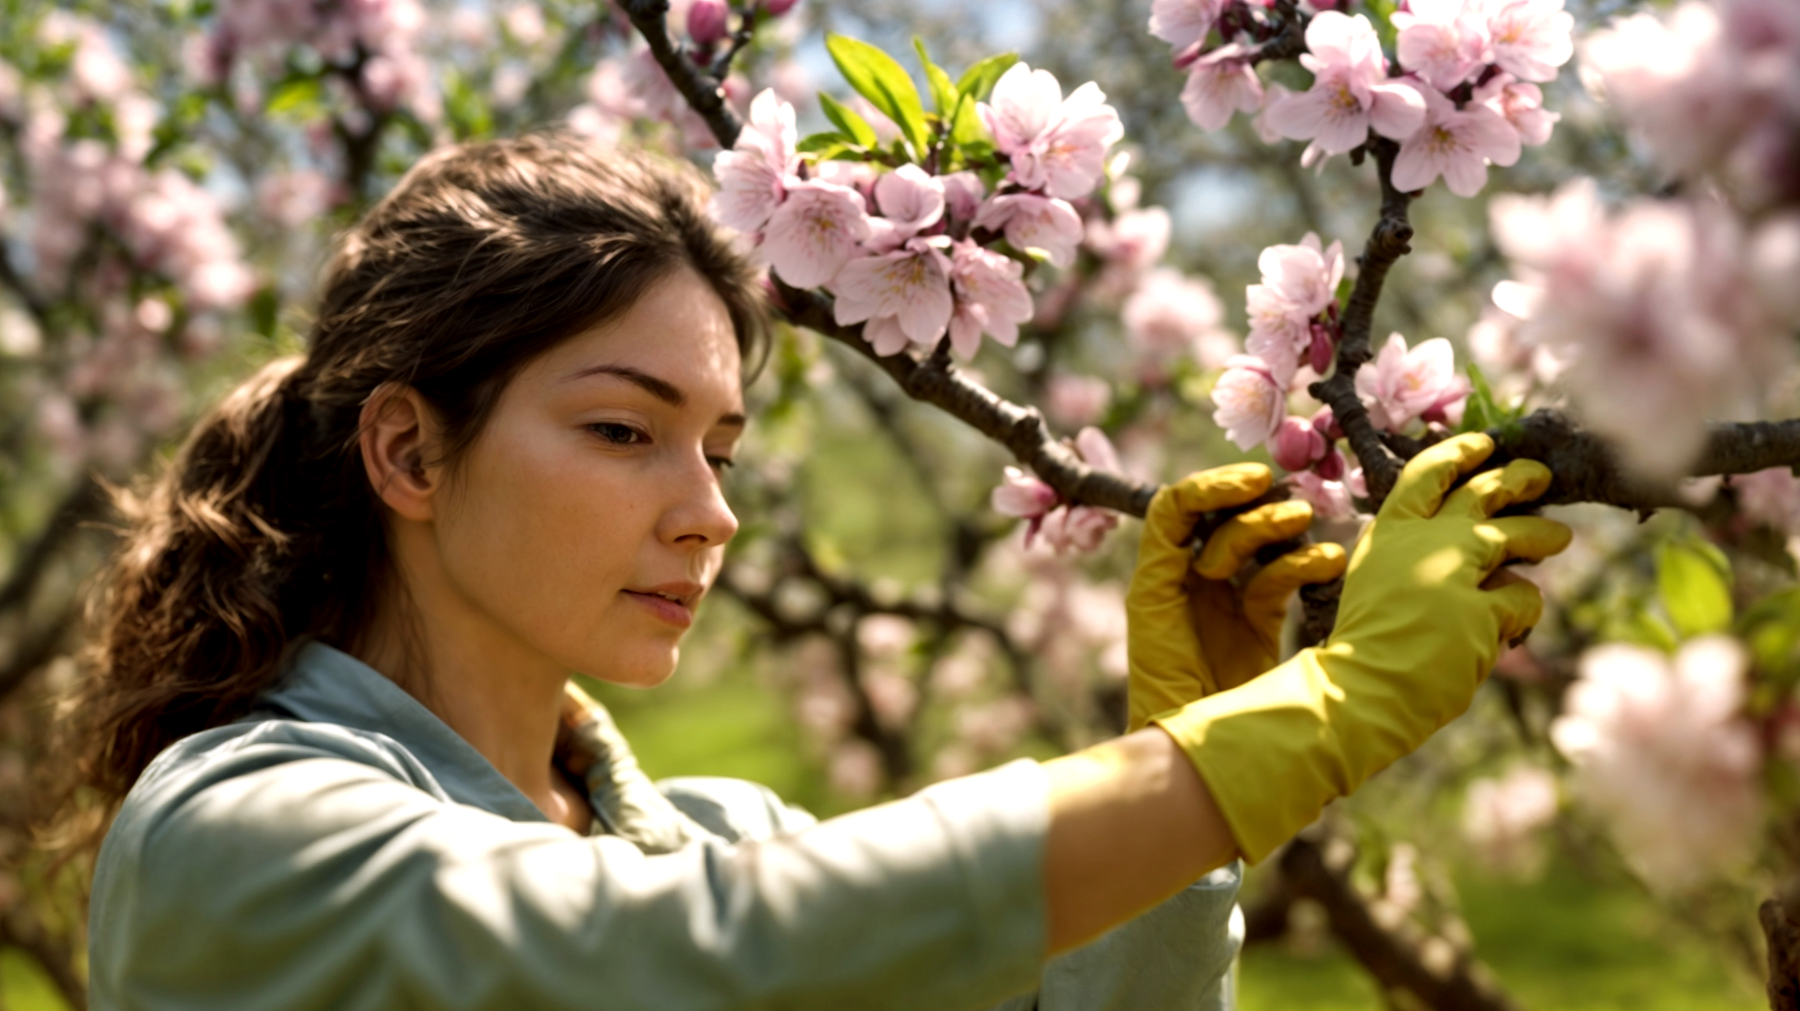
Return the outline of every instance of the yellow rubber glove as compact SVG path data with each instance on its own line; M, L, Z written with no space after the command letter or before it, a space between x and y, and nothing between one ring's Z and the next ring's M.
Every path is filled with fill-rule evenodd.
M1289 599L1301 584L1328 582L1345 572L1346 556L1339 544L1313 544L1280 556L1240 587L1232 581L1260 548L1299 537L1312 525L1312 506L1299 500L1267 504L1229 519L1208 538L1196 560L1188 540L1204 513L1244 505L1265 493L1272 484L1271 471L1263 464L1241 463L1198 472L1160 489L1148 509L1128 598L1129 730L1139 729L1156 716L1199 698L1243 684L1272 667L1278 657L1280 632Z
M1326 803L1352 791L1373 774L1414 749L1466 708L1506 642L1524 634L1541 616L1543 598L1532 583L1495 570L1511 558L1536 562L1565 549L1572 535L1566 525L1538 517L1490 518L1501 508L1541 496L1552 476L1541 463L1523 460L1477 475L1452 493L1454 483L1492 454L1493 443L1486 435L1469 434L1431 446L1406 466L1385 504L1352 551L1335 630L1326 645L1303 651L1265 675L1156 719L1192 760L1228 822L1244 857L1255 863L1314 819Z

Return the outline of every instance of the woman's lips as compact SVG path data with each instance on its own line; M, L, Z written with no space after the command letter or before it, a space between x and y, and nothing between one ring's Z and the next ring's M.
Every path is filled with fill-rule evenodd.
M690 627L693 620L693 612L691 608L682 603L657 594L628 590L624 590L623 593L643 606L655 617L667 623L683 629Z

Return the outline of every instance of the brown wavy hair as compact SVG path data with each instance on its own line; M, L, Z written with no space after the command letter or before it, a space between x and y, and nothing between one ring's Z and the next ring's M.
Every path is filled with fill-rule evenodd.
M709 281L729 311L750 374L765 345L762 289L756 272L705 211L708 187L690 167L636 152L599 148L580 135L561 129L438 150L420 161L340 239L322 277L319 306L305 355L269 362L201 420L164 473L119 500L128 529L91 605L93 644L82 674L62 704L63 766L70 777L51 804L69 830L49 833L74 850L93 846L118 804L154 756L178 739L241 717L280 678L287 649L304 636L353 647L390 577L381 505L367 479L358 448L359 413L377 387L398 382L418 390L442 417L447 464L476 437L507 382L534 356L625 311L658 281L684 266Z

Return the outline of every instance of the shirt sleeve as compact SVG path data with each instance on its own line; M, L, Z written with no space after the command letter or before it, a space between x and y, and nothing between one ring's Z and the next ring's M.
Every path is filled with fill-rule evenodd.
M550 823L520 823L433 796L398 778L390 763L335 740L320 743L291 731L255 733L167 768L132 792L107 838L95 879L90 952L94 1006L99 1010L372 1008L663 1011L980 1008L1033 985L1046 939L1041 854L1048 816L1043 771L1028 761L932 787L912 797L759 841L710 840L653 856L614 836L581 837Z
M1035 989L1006 1000L990 1011L1229 1011L1236 1006L1230 971L1243 940L1243 921L1237 903L1243 864L1235 862L1212 872L1158 906L1081 947L1045 963ZM732 840L764 838L809 827L815 820L803 810L783 803L769 788L742 780L695 777L663 780L655 785L676 807L717 835Z

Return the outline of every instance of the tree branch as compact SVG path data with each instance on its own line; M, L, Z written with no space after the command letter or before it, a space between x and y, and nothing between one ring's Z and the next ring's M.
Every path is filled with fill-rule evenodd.
M1366 146L1376 159L1382 196L1380 215L1358 260L1360 271L1343 316L1343 334L1332 375L1309 386L1312 397L1330 406L1362 466L1371 499L1377 506L1387 497L1402 463L1382 442L1355 388L1355 372L1373 357L1371 336L1373 316L1388 269L1409 251L1413 230L1407 215L1412 196L1394 188L1390 176L1399 145L1388 139L1371 134Z
M666 22L669 0L617 0L672 83L691 107L707 124L721 148L728 149L734 145L741 128L739 119L726 102L719 77L700 67L669 34Z
M70 491L56 507L40 530L36 539L19 554L5 582L0 584L0 616L29 601L41 575L67 538L80 529L82 523L98 515L107 501L100 484L90 476L84 476L76 488Z
M1008 449L1019 462L1027 465L1067 501L1102 507L1142 518L1157 487L1088 467L1070 448L1054 438L1038 409L1012 403L964 376L947 357L933 356L922 360L905 353L879 357L861 335L861 325L847 326L836 323L828 297L778 284L778 291L788 320L849 346L881 367L910 398L936 406Z
M1478 978L1478 963L1465 951L1460 951L1443 938L1410 938L1382 926L1349 877L1354 860L1328 861L1325 850L1304 835L1289 842L1278 861L1285 882L1295 896L1313 899L1325 908L1333 933L1387 992L1407 990L1419 1005L1438 1011L1517 1011L1517 1006L1505 994Z

